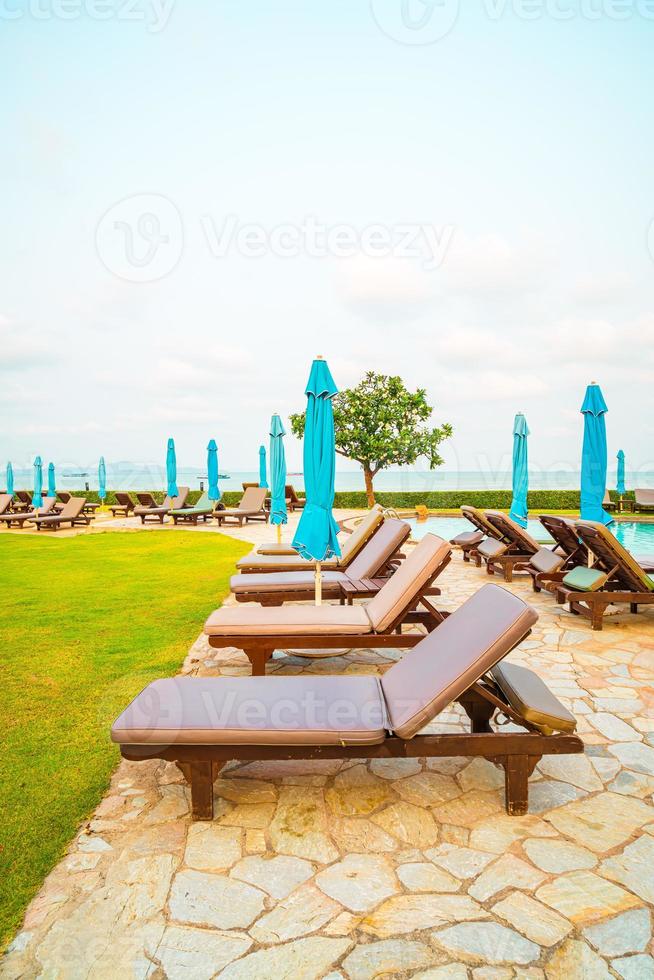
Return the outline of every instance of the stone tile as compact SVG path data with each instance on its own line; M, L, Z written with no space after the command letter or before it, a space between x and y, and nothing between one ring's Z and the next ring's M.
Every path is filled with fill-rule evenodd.
M410 758L390 758L388 759L373 759L370 764L370 768L373 773L378 776L393 781L414 775L422 770L418 759Z
M350 852L363 852L382 853L396 850L398 846L398 841L380 827L373 823L368 818L357 818L343 817L330 820L329 829L334 841L342 850Z
M493 964L507 963L512 964L527 964L536 961L540 954L540 949L537 945L521 936L516 932L495 922L470 922L456 925L433 934L432 942L438 947L468 963L483 962ZM565 980L570 980L572 973Z
M560 942L572 929L572 924L563 917L522 892L515 891L493 906L493 914L507 922L512 926L522 935L541 946L550 947Z
M274 818L270 824L270 839L275 850L284 854L288 854L325 864L338 860L339 853L327 833L327 817L322 790L309 787L284 787L280 792L280 799Z
M654 874L650 873L654 866L654 839L648 835L643 835L638 840L627 846L621 854L606 859L600 867L601 874L624 885L646 902L654 903ZM645 873L645 869L649 869L649 873Z
M261 781L253 778L243 779L235 777L229 778L218 778L214 784L214 795L238 803L275 803L277 798L277 792L273 783Z
M283 901L276 904L272 911L258 919L250 929L250 933L258 942L266 945L284 942L301 937L321 929L341 911L341 906L326 895L312 884L307 884L298 889Z
M547 980L584 980L610 980L611 975L605 962L585 942L569 939L556 950L546 964L545 971Z
M636 830L651 819L651 809L643 802L626 798L618 794L606 792L600 795L572 803L546 815L545 819L551 822L559 832L599 853L613 849L631 837Z
M387 803L395 801L396 797L388 781L377 776L370 772L365 765L357 765L337 774L334 778L333 787L326 791L325 798L332 813L341 816L364 816L372 813Z
M231 869L230 877L249 883L263 890L273 898L278 899L284 898L298 886L309 879L313 874L313 865L308 861L295 857L283 855L278 855L269 857L251 856L245 857Z
M638 735L634 728L623 720L612 714L607 712L599 712L590 714L589 719L592 725L611 742L626 742L638 740Z
M176 922L224 929L247 928L264 908L264 892L249 885L223 876L189 870L178 873L174 879L169 900L170 917Z
M620 761L623 766L636 772L642 773L650 776L654 776L654 748L641 742L633 742L629 743L622 743L609 746L609 751Z
M601 790L603 786L587 756L582 754L569 756L544 756L538 764L538 769L547 776L590 792Z
M387 937L421 930L434 929L446 923L488 918L489 914L475 901L464 895L428 894L402 895L390 899L373 912L364 918L360 926L363 931L379 937Z
M346 939L319 937L308 937L279 946L275 946L253 952L226 967L221 974L221 980L260 980L265 976L275 980L318 980L341 958L351 945L350 941Z
M373 815L372 820L388 833L405 843L422 849L430 847L435 844L438 838L438 828L430 812L424 808L405 802L401 802L390 806L379 813Z
M218 871L230 868L241 856L241 830L218 826L212 823L197 822L191 825L188 830L187 844L184 858L185 864L194 869L206 871Z
M343 968L352 980L371 980L382 975L392 975L427 966L433 961L434 955L432 949L423 943L406 940L384 940L356 946L343 962Z
M584 930L584 936L599 953L604 956L621 956L628 953L644 952L651 938L651 923L650 914L647 909L635 909L593 926Z
M641 954L617 959L612 961L611 965L618 975L626 980L654 980L654 958L647 955Z
M425 771L413 776L393 782L393 788L404 801L422 807L438 806L447 801L460 796L461 790L454 778L450 776L430 771Z
M608 790L628 796L633 796L642 799L650 797L654 794L654 777L641 773L623 769L609 785Z
M544 873L511 854L507 854L486 868L468 889L469 894L474 898L480 901L485 901L508 887L532 890L544 881L546 877Z
M536 891L536 897L568 918L576 925L582 926L588 925L636 906L638 902L631 894L589 871L577 871L546 884Z
M418 892L455 892L459 890L461 882L444 870L437 868L433 863L420 862L416 863L408 863L401 865L397 868L397 874L401 882L409 891Z
M468 974L464 964L451 962L442 966L435 967L426 971L412 975L412 980L467 980Z
M366 912L399 890L397 879L392 869L384 859L370 855L359 855L347 855L343 860L319 873L316 877L316 884L327 895L351 911Z
M544 813L586 796L586 791L581 790L571 784L549 779L543 779L530 784L529 801L529 807L530 813L537 814Z
M527 837L557 837L556 831L537 815L530 814L517 820L503 813L499 813L481 826L473 828L470 835L470 846L479 850L503 854L511 847L514 842Z
M442 844L437 847L424 852L426 857L435 864L461 879L468 879L477 875L495 858L495 854L464 847L457 847L450 844Z
M276 809L273 804L240 804L235 806L222 816L219 821L221 825L226 826L238 827L246 829L266 829L270 824Z
M167 980L209 980L235 959L246 953L252 945L252 941L246 934L235 932L222 932L179 926L167 926L155 955L156 961L161 964ZM148 975L154 976L153 972Z
M502 799L504 794L483 792L474 790L463 794L457 798L438 806L438 815L439 821L467 827L473 827L490 817L503 811L504 805Z
M463 791L476 790L485 791L489 790L504 789L504 771L486 759L476 758L467 766L458 772L456 779Z
M554 839L530 838L523 842L522 846L530 861L545 872L556 874L577 870L585 870L594 867L597 863L597 859L591 851L563 840Z

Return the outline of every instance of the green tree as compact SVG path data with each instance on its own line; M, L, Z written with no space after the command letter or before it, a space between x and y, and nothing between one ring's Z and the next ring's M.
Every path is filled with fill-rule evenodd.
M393 465L412 465L420 457L426 457L432 470L444 462L437 449L441 442L452 435L452 427L448 423L432 428L424 424L429 420L433 410L427 401L425 389L409 391L399 376L389 376L368 372L355 388L342 390L334 399L335 444L337 453L360 463L363 469L368 502L371 507L375 502L373 480L379 471ZM304 435L305 413L298 413L290 416L292 431L298 439Z

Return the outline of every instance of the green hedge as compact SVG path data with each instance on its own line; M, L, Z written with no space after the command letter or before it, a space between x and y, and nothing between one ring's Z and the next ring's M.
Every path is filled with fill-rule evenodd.
M459 490L455 491L410 492L376 492L376 500L384 506L399 509L412 509L421 503L431 509L456 510L464 503L483 508L509 510L512 494L510 490ZM534 490L529 492L528 499L529 509L533 512L540 510L578 510L580 505L580 490ZM338 508L367 509L367 499L364 491L336 492L334 506ZM220 499L228 507L237 505L242 495L242 491L225 491ZM99 501L97 490L86 491L71 491L78 496L84 496L90 501ZM190 505L195 503L202 494L199 490L189 491L187 501ZM107 490L106 505L115 504L115 493ZM161 491L151 491L158 502L162 502L165 494ZM624 499L634 499L633 491L624 494ZM615 491L610 491L611 498L617 502L619 498Z

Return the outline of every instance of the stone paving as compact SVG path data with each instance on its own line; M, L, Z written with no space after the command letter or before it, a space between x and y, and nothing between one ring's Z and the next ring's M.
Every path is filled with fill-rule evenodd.
M522 577L509 587L535 604L541 617L532 634L510 658L536 670L577 717L586 755L544 759L530 780L530 815L511 819L503 810L503 774L483 759L268 762L228 765L215 784L216 816L212 823L190 823L188 792L175 765L157 762L119 764L107 795L28 909L25 922L0 970L2 978L142 978L174 980L316 978L363 980L379 976L423 980L599 980L610 977L637 980L654 977L652 914L654 894L654 611L609 617L603 632L592 633L587 624L559 608L548 594L535 596ZM402 654L358 650L317 661L279 653L268 668L280 673L384 671ZM212 651L202 635L191 648L182 671L210 676L248 673L247 661L239 651ZM453 609L488 579L456 555L443 575L441 607ZM464 722L458 709L449 711L430 730L459 730ZM249 537L272 536L264 527Z

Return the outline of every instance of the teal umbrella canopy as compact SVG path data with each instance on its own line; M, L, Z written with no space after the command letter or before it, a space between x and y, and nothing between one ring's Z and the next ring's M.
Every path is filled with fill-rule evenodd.
M262 488L268 488L266 469L266 449L262 444L259 448L259 486Z
M528 507L527 503L528 489L528 441L529 431L524 414L519 413L515 416L513 432L512 481L513 494L509 517L525 529L527 526Z
M605 416L608 409L600 388L596 383L592 383L587 387L584 400L580 410L584 417L584 428L581 469L581 519L598 522L607 525L613 520L604 509L602 505L606 490L607 458L607 448Z
M166 467L167 481L167 494L172 498L178 496L177 479L177 470L175 446L173 438L169 438L167 445Z
M286 485L286 465L283 438L286 433L279 415L275 414L271 417L270 436L270 463L271 485L271 502L270 523L274 525L287 524L287 513L285 489Z
M42 461L40 456L36 456L34 463L34 478L32 504L33 507L42 507L42 491L43 487L42 468Z
M616 491L621 496L626 493L625 478L625 453L620 449L617 454L617 474Z
M56 497L56 490L55 467L53 462L50 462L48 466L48 478L47 497Z
M13 496L14 492L14 483L13 468L11 462L8 462L6 468L6 492Z
M207 462L208 484L208 498L213 501L220 501L221 493L219 488L218 479L219 472L218 465L218 456L217 445L214 439L211 439L207 447Z
M104 457L102 456L99 461L98 472L98 487L99 485L98 495L101 501L105 500L107 494L106 487L106 469Z
M337 534L338 528L332 514L335 486L335 440L332 399L338 392L326 362L319 358L313 361L308 383L306 389L307 403L303 450L304 474L306 501L292 544L301 556L309 560L321 561L341 554Z

